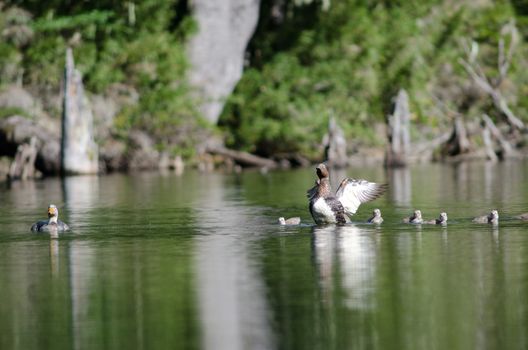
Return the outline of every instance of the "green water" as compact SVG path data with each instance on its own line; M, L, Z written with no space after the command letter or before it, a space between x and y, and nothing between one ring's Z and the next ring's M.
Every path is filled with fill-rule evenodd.
M74 177L0 186L0 349L359 349L528 349L528 224L513 220L513 216L528 211L528 162L495 164L425 165L388 173L376 165L332 173L334 184L346 175L389 183L391 189L383 198L361 207L353 223L344 227L313 227L304 193L315 181L313 169L241 174L205 174L189 171L180 176L169 174L112 175L103 177ZM54 237L28 232L32 223L44 216L49 203L57 204L62 219L73 227L73 232ZM437 217L440 211L447 211L450 220L447 227L405 225L398 222L415 208L421 209L426 219ZM484 214L498 208L502 220L498 228L470 223L473 216ZM301 216L305 225L283 228L275 223L279 216ZM363 224L374 207L380 208L386 221L379 227Z

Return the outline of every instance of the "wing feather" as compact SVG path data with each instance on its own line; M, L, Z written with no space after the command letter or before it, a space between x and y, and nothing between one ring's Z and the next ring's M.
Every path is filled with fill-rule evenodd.
M316 196L319 184L319 180L317 180L314 186L308 190L307 191L307 196L310 201Z
M351 215L355 214L359 206L363 203L371 201L381 196L387 189L387 184L380 184L361 179L359 180L348 178L344 178L336 192L336 196L342 204L347 214Z

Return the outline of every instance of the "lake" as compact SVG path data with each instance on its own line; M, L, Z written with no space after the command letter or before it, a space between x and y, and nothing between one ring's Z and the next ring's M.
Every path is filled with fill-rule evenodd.
M513 216L528 211L528 162L484 163L477 162L454 165L428 164L386 171L380 166L366 166L331 172L334 187L345 176L389 183L389 191L380 199L361 206L351 225L313 227L305 194L316 178L314 168L268 172L249 171L237 174L186 172L182 175L149 173L56 179L0 185L0 349L8 349L353 349L528 349L528 222L514 221ZM74 230L52 239L49 234L29 232L30 224L45 217L49 203L57 204L61 219L71 225ZM447 227L402 224L400 220L414 209L421 209L425 218L432 219L445 210L450 218ZM487 214L492 209L498 209L502 220L498 227L471 223L471 217ZM381 208L385 222L379 226L364 224L374 208ZM285 227L277 225L277 217L301 216L303 225Z

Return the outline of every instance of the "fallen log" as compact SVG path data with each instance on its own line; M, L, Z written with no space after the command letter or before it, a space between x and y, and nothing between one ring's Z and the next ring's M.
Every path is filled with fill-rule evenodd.
M269 169L278 168L278 163L270 159L257 156L247 152L231 150L224 147L215 146L213 147L207 147L206 150L207 153L219 155L231 159L235 162L239 164L244 166L265 168Z
M435 152L438 148L444 144L449 140L451 136L451 132L449 131L444 133L429 141L424 142L415 144L411 150L408 159L412 162L416 162L421 163L432 160Z

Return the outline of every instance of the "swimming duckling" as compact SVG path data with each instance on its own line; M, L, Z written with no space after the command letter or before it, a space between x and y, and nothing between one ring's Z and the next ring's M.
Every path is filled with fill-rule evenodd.
M439 217L436 219L431 220L423 222L425 224L444 225L446 225L448 220L447 215L445 212L441 212Z
M424 223L423 222L422 214L420 210L415 210L411 216L409 217L404 218L403 221L405 223L420 224Z
M349 221L348 216L355 214L359 206L363 203L371 201L379 197L385 192L387 185L370 182L366 180L357 180L349 178L345 178L341 183L335 194L332 193L329 176L329 172L324 164L319 164L316 168L317 180L315 186L307 191L307 195L309 199L309 206L310 212L314 220L318 224L344 224Z
M56 206L51 203L48 208L48 220L42 220L37 222L31 226L31 231L36 231L43 232L53 230L61 231L65 231L69 230L69 226L65 223L59 220L58 219L58 210Z
M373 216L367 220L368 223L379 224L380 224L383 222L383 218L382 218L380 209L377 209L377 208L373 210Z
M472 220L475 223L486 223L494 225L497 225L499 221L499 215L497 210L492 210L488 215L476 217Z
M523 213L525 214L522 214L514 217L517 219L523 220L524 221L528 221L528 213Z
M301 218L299 217L294 217L286 219L283 217L279 217L278 221L280 225L299 225L301 221Z

